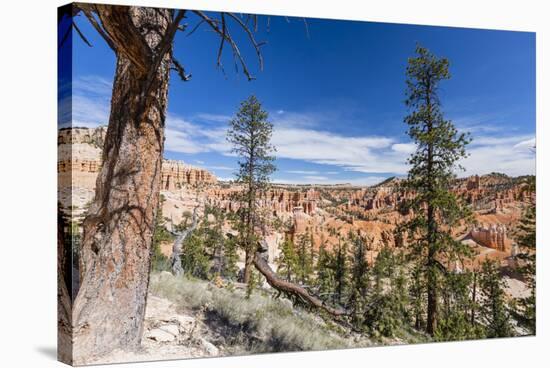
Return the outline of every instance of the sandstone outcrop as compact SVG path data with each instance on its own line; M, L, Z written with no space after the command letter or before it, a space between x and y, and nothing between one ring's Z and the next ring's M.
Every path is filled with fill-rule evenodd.
M58 199L61 205L63 213L73 221L79 221L85 213L86 207L93 199L97 177L101 168L101 157L106 131L106 126L96 128L66 128L58 130ZM164 160L161 173L162 177L161 188L167 190L176 190L186 185L215 184L217 180L214 174L204 169L189 165L180 161L170 160Z
M493 224L491 226L485 226L475 227L470 231L470 235L474 241L486 247L498 250L503 252L507 250L507 231L506 226Z
M217 182L217 179L214 174L204 169L183 163L184 162L173 160L164 160L162 167L162 184L161 186L162 190L172 190L181 189L182 186L187 184L191 185L202 184L213 184Z

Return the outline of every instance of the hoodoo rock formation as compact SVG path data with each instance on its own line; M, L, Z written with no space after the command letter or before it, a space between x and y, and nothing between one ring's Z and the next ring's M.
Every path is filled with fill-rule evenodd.
M96 128L68 128L60 129L58 133L58 181L59 199L63 213L74 221L79 219L84 213L86 205L93 199L97 176L101 167L101 158L106 130L105 126ZM180 161L170 160L164 160L162 168L162 180L161 189L166 190L174 190L179 189L184 185L215 184L217 180L215 175L204 169L189 165Z
M507 241L506 226L493 224L489 226L474 227L470 232L470 236L478 243L486 247L494 249L501 251L507 251Z
M180 161L172 160L164 160L162 168L162 190L172 190L181 189L182 185L188 184L192 185L204 183L207 184L212 184L217 182L217 178L210 172L204 169L189 165L186 164Z

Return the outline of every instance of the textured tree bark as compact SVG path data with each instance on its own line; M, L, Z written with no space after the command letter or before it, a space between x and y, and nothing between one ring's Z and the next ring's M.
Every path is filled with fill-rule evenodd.
M110 117L103 152L103 164L97 180L95 197L83 225L83 237L81 253L81 285L74 304L73 315L74 359L77 365L116 349L132 349L140 345L148 288L154 218L159 202L160 174L164 139L164 129L171 51L164 53L157 69L152 56L172 21L172 11L164 9L98 5L94 8L116 51L117 63L112 94Z
M57 260L57 281L58 303L57 307L58 319L58 359L67 364L72 364L72 349L73 345L72 336L72 302L69 292L72 282L71 272L72 272L71 244L66 244L64 233L65 222L62 215L58 209Z

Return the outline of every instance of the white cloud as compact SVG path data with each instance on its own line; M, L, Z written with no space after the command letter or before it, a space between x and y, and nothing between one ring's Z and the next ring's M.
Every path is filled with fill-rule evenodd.
M220 166L212 165L210 166L205 166L208 168L214 170L231 171L235 170L235 168L227 166Z
M300 184L312 184L325 185L344 184L348 184L356 186L371 186L379 183L387 179L387 177L381 176L370 176L355 178L351 178L331 179L324 177L309 177L305 176L298 179L277 179L273 180L274 183L279 184L291 184L295 185Z
M212 122L222 123L226 123L231 120L232 116L228 115L219 114L201 113L196 115L196 119Z
M300 160L312 163L339 167L345 172L350 171L373 174L387 173L394 175L404 175L408 170L407 158L416 149L412 142L403 142L395 137L362 135L358 136L349 136L328 131L319 128L327 119L344 123L321 114L309 113L296 113L279 110L271 115L274 126L272 143L277 147L277 158ZM458 175L483 174L497 171L512 175L533 174L535 171L534 136L498 136L499 126L479 123L480 119L458 119L458 129L472 132L473 141L466 149L471 155L461 162L467 171ZM190 154L209 152L215 152L228 156L232 156L230 144L226 141L227 123L232 116L206 113L195 115L191 121L171 113L167 114L165 150ZM110 107L111 83L106 79L95 76L77 77L73 82L72 109L72 126L83 126L91 127L108 124ZM365 185L386 179L380 175L350 180L340 179L338 171L288 170L290 174L304 175L300 180L329 183L348 182L360 183ZM71 100L63 101L59 101L65 107ZM230 170L219 165L217 170ZM207 122L208 127L195 121ZM326 175L336 176L329 179Z
M471 155L460 163L466 168L465 173L459 173L459 175L487 174L493 172L500 172L508 175L515 176L530 174L535 174L535 154L532 148L535 141L535 137L523 136L517 137L507 137L475 138L470 146L466 151Z
M397 143L392 145L392 149L396 152L407 154L409 154L413 153L416 149L416 145L413 143Z
M301 174L312 175L319 174L319 172L318 171L304 170L287 170L286 173L297 174Z
M322 182L323 181L327 181L329 178L325 176L307 175L303 177L303 178L309 181L318 181Z

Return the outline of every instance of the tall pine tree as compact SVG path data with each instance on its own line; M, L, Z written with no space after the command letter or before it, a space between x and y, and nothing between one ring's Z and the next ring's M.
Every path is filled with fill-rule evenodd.
M426 331L430 334L434 333L438 317L439 295L442 273L444 269L439 262L440 256L464 252L466 248L452 238L451 229L466 214L455 196L450 190L451 181L455 178L454 171L459 160L467 156L465 148L470 139L464 134L459 134L453 123L443 117L439 95L439 86L442 81L451 78L448 70L449 62L444 58L438 58L421 46L417 46L415 57L409 58L406 72L407 78L406 105L411 111L404 121L409 127L408 133L416 146L416 150L409 159L410 168L406 186L416 192L416 197L408 203L414 217L408 224L408 229L418 264L423 264L422 271L426 276L427 298L427 316Z
M530 290L530 295L519 298L518 303L521 308L520 313L525 325L533 335L536 333L536 204L533 197L531 198L525 209L518 228L518 234L516 239L520 252L517 256L522 262L519 269L525 280ZM535 176L529 178L525 190L528 194L535 193L536 189Z
M480 313L482 321L486 327L486 337L490 338L497 337L506 337L513 336L513 332L511 327L509 314L507 308L504 290L504 283L501 277L497 263L488 259L483 262L480 277L480 286L484 297L481 302Z
M233 147L231 151L239 157L238 165L237 182L244 187L238 198L240 205L236 227L239 232L239 241L245 252L245 264L243 282L248 284L250 280L257 239L256 230L262 227L262 218L257 201L259 194L267 189L271 175L275 170L273 153L275 149L271 142L273 126L268 120L268 113L263 109L261 104L253 94L240 104L240 108L235 117L230 121L227 136L227 140Z

